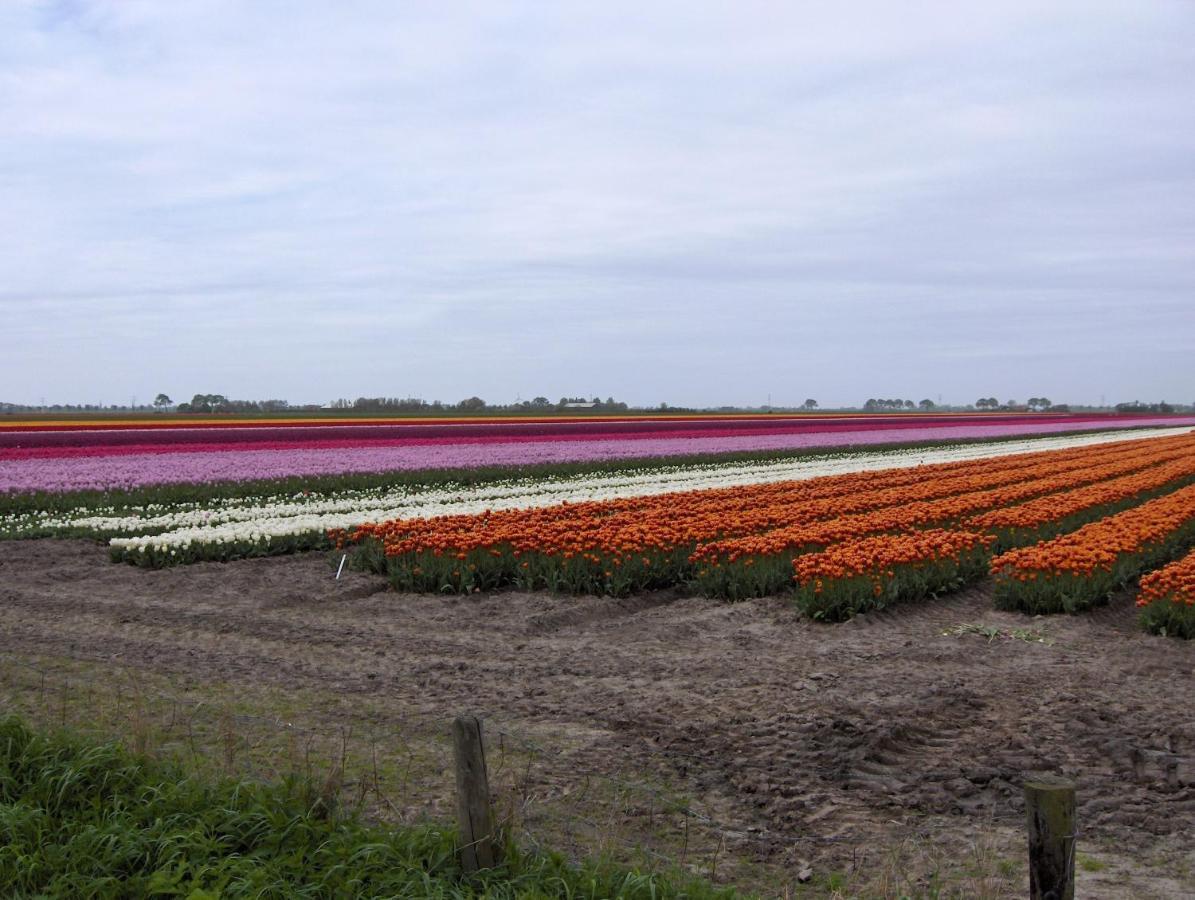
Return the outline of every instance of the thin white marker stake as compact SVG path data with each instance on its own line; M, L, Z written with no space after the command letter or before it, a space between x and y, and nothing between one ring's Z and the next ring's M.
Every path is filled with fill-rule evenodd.
M342 557L336 573L335 580L340 580L341 574L347 558L347 552Z

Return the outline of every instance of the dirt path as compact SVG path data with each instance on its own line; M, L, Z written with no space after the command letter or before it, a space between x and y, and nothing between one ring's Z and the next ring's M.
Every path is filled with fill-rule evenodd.
M992 610L984 589L831 627L805 622L780 599L730 604L668 593L618 600L509 593L472 598L394 595L379 579L352 573L335 583L327 559L314 555L151 571L110 564L103 549L82 541L0 542L0 652L107 662L194 678L369 697L397 715L439 720L464 707L569 743L572 763L626 769L628 764L669 777L742 831L741 852L767 864L843 868L860 846L885 847L922 827L962 841L985 830L1000 837L1000 852L1016 853L1021 818L1020 783L1029 772L1063 773L1079 779L1083 839L1112 869L1086 875L1089 896L1115 896L1131 882L1138 896L1195 895L1186 840L1195 829L1195 645L1141 634L1128 597L1093 615L1033 620ZM1024 631L1020 638L943 633L965 623ZM1147 858L1164 861L1163 871L1135 870L1133 862Z

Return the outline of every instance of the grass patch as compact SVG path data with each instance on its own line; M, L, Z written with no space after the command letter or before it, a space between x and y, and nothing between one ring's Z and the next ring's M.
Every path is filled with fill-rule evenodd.
M1096 873L1104 871L1110 868L1107 863L1085 854L1079 853L1076 857L1076 862L1079 868L1083 871L1092 873Z
M986 638L988 643L993 643L999 641L1015 640L1027 643L1040 643L1046 645L1052 645L1055 641L1047 635L1044 626L1037 626L1030 628L1021 628L1003 629L997 626L992 626L975 623L963 623L943 631L941 636L950 636L959 637L965 635L976 635Z
M10 897L185 897L194 900L222 897L288 898L297 897L618 897L623 898L732 897L732 891L711 887L691 878L639 872L596 862L571 865L556 853L524 853L509 845L504 865L469 880L458 868L453 830L428 824L386 829L339 815L310 783L292 777L272 784L230 779L205 780L172 765L136 754L115 743L98 743L64 732L39 734L14 716L0 720L0 890Z
M389 826L433 827L456 816L449 717L412 716L373 696L225 683L53 657L22 659L0 654L0 711L14 712L39 728L66 732L99 744L116 739L131 752L210 780L305 784L310 794L335 813ZM749 888L775 883L776 873L763 871L725 846L719 827L705 816L711 811L674 783L673 775L614 764L592 775L594 733L488 720L485 727L490 778L496 814L512 841L521 847L561 853L571 860L597 859L638 873L664 875L675 881L692 875Z

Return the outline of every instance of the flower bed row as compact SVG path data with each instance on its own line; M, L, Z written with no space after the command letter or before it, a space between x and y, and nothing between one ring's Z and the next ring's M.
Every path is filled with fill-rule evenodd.
M1105 602L1112 592L1129 584L1136 577L1188 550L1195 542L1195 486L1188 486L1036 545L1008 551L992 560L991 571L995 580L995 600L999 607L1035 614L1080 611Z
M485 443L465 438L444 443L312 448L307 446L250 450L234 449L76 457L0 458L0 493L128 490L147 485L229 482L358 473L410 472L437 469L464 469L492 466L523 466L573 462L597 463L614 460L843 447L857 447L1039 435L1109 427L1107 419L1077 423L1071 421L1008 423L981 422L963 425L920 426L911 421L900 426L858 430L784 431L744 435L614 437L600 440L567 436L545 441L494 440ZM1194 425L1195 419L1134 419L1120 424L1136 427Z
M377 545L359 559L387 572L398 589L423 591L468 591L489 589L508 584L524 588L617 594L680 583L693 575L705 544L769 532L795 523L826 522L831 541L835 523L849 517L917 504L1044 479L1045 487L1013 488L1021 496L1061 489L1094 477L1106 478L1190 456L1195 439L1187 437L1083 451L1063 451L894 472L867 473L796 483L755 486L533 510L370 524L333 536L337 541ZM789 540L771 560L787 567L783 553L795 547ZM1007 502L1007 495L988 493L979 502ZM1069 469L1078 473L1071 479L1057 474ZM739 571L752 568L748 558Z
M1142 573L1195 545L1195 489L1188 474L1182 483L1189 485L1141 504L1148 491L1136 493L1129 501L1133 507L1102 517L1072 533L991 558L991 548L1002 540L999 535L953 530L926 530L905 534L882 534L837 544L822 552L802 555L793 560L798 601L810 617L838 621L868 611L957 589L991 571L995 576L996 605L1033 614L1077 612L1103 602ZM1142 608L1141 625L1156 634L1195 638L1195 551L1185 557L1141 579L1137 605ZM1162 469L1191 472L1195 459L1185 459ZM1141 484L1139 476L1124 477L1126 492ZM1026 541L1034 535L1024 528L1017 535ZM1042 521L1043 531L1058 525Z
M1076 486L1096 482L1101 489L1081 511L1085 522L1104 516L1119 504L1136 502L1154 492L1179 487L1195 479L1195 457L1189 449L1175 454L1181 458L1168 460L1164 454L1147 461L1140 459L1101 466L1092 466L1061 475L1038 475L1030 467L1023 470L1024 481L1010 486L960 494L939 500L915 502L870 512L778 528L755 535L702 544L689 560L697 564L694 582L705 595L734 599L773 594L783 589L788 578L788 561L796 554L874 534L907 532L932 526L954 525L979 510L1001 510L1045 493L1049 498L1089 492ZM1003 547L1020 545L1062 530L1063 521L1044 515L1038 516L1037 531L1025 528L992 536ZM1065 523L1078 528L1077 516L1069 512L1070 503L1057 503L1057 508L1067 509ZM1149 467L1143 473L1134 470Z
M1162 568L1141 578L1136 605L1141 609L1141 624L1147 630L1157 634L1174 636L1189 639L1195 638L1195 550L1182 558Z
M405 439L464 439L526 437L597 437L605 435L644 435L791 432L838 432L973 425L1011 427L1052 425L1062 429L1137 427L1159 423L1180 424L1184 417L1035 414L914 413L898 415L734 415L510 418L353 420L291 421L242 419L218 422L161 420L42 423L31 421L0 423L0 459L6 448L87 448L129 445L235 444L268 441L297 442L335 440Z
M843 621L863 612L882 609L895 604L923 599L954 590L983 575L989 558L987 548L994 539L990 536L960 531L931 529L910 534L880 535L838 545L822 552L801 556L792 561L797 603L810 618L831 621Z

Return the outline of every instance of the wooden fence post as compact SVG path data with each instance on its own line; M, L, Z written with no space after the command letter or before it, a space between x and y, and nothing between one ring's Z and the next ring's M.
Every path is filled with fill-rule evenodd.
M495 867L500 856L490 795L480 719L469 714L455 717L452 726L456 774L458 820L461 844L460 849L462 870L468 875L482 869Z
M1074 900L1075 842L1075 784L1062 779L1051 781L1033 781L1025 783L1024 789L1027 817L1031 900Z

